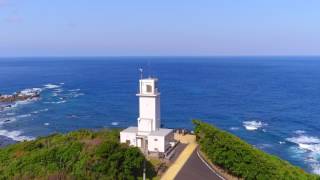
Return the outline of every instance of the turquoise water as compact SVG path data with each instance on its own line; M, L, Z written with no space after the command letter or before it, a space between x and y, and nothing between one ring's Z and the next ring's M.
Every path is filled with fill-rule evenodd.
M160 81L162 121L165 127L174 128L185 128L192 129L191 120L195 118L203 120L235 134L264 151L277 155L311 172L320 173L320 58L314 57L209 57L202 58L191 57L124 57L118 58L0 58L0 90L2 94L9 93L28 88L42 88L41 98L37 100L17 103L10 108L0 111L0 144L4 145L16 141L27 140L57 132L66 132L82 128L126 127L130 125L135 125L138 111L138 100L135 95L138 88L139 73L138 68L144 68L145 76L150 75L158 77Z

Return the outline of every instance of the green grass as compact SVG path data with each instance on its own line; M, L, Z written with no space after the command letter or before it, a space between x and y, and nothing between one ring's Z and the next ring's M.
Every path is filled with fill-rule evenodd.
M56 134L46 137L39 138L33 141L19 143L0 149L0 179L88 179L138 179L142 177L144 157L138 148L129 147L125 144L119 144L119 130L103 130L96 132L85 130L73 132L64 135L60 134ZM156 175L153 167L150 162L147 162L147 176L151 179Z
M277 157L266 153L256 148L237 137L227 132L221 130L213 126L194 119L195 129L195 133L202 152L204 152L211 162L219 166L234 176L250 180L256 179L267 180L280 180L284 179L293 180L309 180L320 179L320 177L312 174L307 173L302 169L292 165L288 162Z

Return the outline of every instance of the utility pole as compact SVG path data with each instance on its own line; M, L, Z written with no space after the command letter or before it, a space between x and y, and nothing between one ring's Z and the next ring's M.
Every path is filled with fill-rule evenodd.
M146 180L146 159L147 155L146 148L146 140L147 139L143 138L144 144L144 154L145 156L144 161L143 176L143 180Z

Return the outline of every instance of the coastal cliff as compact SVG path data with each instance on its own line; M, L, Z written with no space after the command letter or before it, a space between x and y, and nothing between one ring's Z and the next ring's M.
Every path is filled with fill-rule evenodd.
M103 130L97 131L81 130L64 134L55 134L45 137L40 137L35 140L31 141L20 142L0 149L0 180L5 179L113 179L138 179L142 177L143 167L143 162L145 158L138 148L119 143L119 130L114 129L112 130ZM312 174L306 172L300 168L292 165L288 162L277 157L266 153L256 148L237 137L227 132L221 130L213 126L194 119L195 129L195 133L201 152L208 161L219 168L223 173L231 175L232 179L275 179L320 180L319 176ZM148 179L158 179L156 168L151 161L147 161L147 175Z

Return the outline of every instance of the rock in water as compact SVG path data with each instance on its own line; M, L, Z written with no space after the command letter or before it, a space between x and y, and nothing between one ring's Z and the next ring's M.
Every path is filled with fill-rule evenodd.
M33 88L31 89L26 89L19 92L17 92L11 95L1 95L0 93L0 102L5 102L9 103L10 102L21 101L30 99L37 98L40 96L41 89L37 88Z

